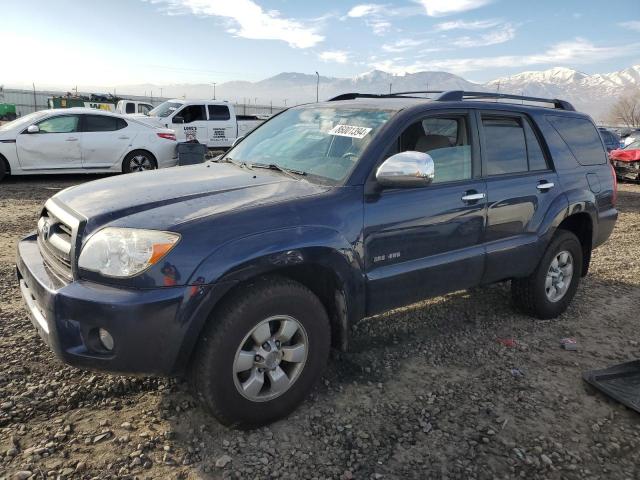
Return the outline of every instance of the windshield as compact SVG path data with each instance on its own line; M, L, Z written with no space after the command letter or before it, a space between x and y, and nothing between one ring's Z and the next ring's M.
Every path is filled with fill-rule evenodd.
M282 168L302 172L310 177L325 183L336 184L344 180L358 162L362 153L371 140L392 115L394 111L319 107L311 106L291 109L275 117L258 128L229 152L225 158L230 158L237 162L251 164L276 165Z
M624 150L629 150L640 149L640 139L634 141L625 147L624 146Z
M155 117L159 117L163 118L170 115L183 105L182 103L172 102L168 101L161 104L149 112L149 116Z
M44 111L36 112L26 115L15 120L0 126L0 131L4 131L11 130L15 128L19 129L24 126L30 125L30 124L47 115L48 112Z

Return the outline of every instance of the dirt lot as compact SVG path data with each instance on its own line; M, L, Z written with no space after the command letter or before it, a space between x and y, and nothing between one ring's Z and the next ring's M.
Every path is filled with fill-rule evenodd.
M509 303L508 284L448 295L362 322L356 329L352 353L335 355L322 382L302 407L289 418L254 432L226 430L204 412L187 393L184 384L176 380L120 377L81 371L60 364L40 341L26 314L14 278L14 248L19 237L34 227L42 202L61 188L86 180L82 177L43 177L24 180L11 179L0 186L0 479L21 478L217 478L348 479L461 478L640 479L640 416L584 386L581 372L640 357L639 309L640 305L640 186L622 185L619 197L620 219L611 241L594 254L591 274L584 280L571 309L557 321L535 321L514 312ZM559 338L576 336L580 349L576 353L559 349ZM513 349L497 343L498 338L516 338L519 344Z

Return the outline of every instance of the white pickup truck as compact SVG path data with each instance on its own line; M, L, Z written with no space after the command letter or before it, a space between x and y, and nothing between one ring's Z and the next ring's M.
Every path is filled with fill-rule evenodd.
M147 123L152 122L155 126L174 129L178 142L190 141L194 139L210 148L229 148L237 138L244 136L266 119L255 116L237 116L233 105L223 101L189 100L172 99L165 102L150 111L148 117L138 119Z
M120 100L117 104L115 109L116 113L119 113L123 115L148 115L150 111L154 108L152 104L145 102L130 100Z

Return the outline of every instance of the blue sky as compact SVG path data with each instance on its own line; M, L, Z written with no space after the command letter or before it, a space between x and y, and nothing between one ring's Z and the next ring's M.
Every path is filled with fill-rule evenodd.
M612 0L608 2L588 0L420 0L370 2L267 0L126 0L95 1L77 0L33 0L26 2L3 2L0 38L3 54L0 84L77 85L167 84L223 82L236 79L256 81L284 71L291 71L348 77L376 69L399 73L442 69L479 82L522 71L564 66L590 73L605 73L640 63L640 2L636 0Z

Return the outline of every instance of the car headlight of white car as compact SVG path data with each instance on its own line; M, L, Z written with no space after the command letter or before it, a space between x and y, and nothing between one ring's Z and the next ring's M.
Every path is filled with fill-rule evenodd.
M139 274L158 262L178 243L181 235L171 232L126 228L106 227L90 237L82 249L79 259L79 268L99 273L105 276L122 278L131 277Z

